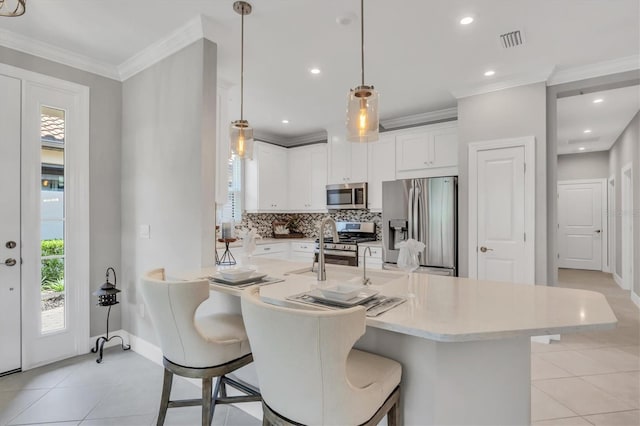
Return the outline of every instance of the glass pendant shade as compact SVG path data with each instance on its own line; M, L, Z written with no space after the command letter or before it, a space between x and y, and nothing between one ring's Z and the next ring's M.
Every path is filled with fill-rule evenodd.
M253 135L253 130L249 125L248 120L237 120L231 123L230 130L231 154L240 158L252 159L254 142Z
M363 85L351 90L348 96L347 117L347 140L353 142L372 142L379 140L379 124L378 95L373 86L365 86Z

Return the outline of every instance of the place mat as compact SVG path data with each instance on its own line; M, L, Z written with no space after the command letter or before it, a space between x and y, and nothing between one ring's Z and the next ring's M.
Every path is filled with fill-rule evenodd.
M234 284L217 281L211 278L209 280L210 284L233 288L242 288L251 286L256 285L260 286L272 284L285 281L283 278L273 277L267 276L259 280L246 283L238 284Z
M357 306L362 306L366 308L366 317L375 317L405 302L406 298L397 297L393 297L378 295ZM328 301L323 301L316 299L307 292L297 294L288 297L285 299L292 301L332 309L345 309L345 307L341 305L332 303Z

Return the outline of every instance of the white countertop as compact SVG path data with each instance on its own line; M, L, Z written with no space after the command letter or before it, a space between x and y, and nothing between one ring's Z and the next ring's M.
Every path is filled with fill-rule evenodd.
M299 242L315 242L315 238L257 238L256 241L256 245L260 245L280 243ZM238 240L229 244L230 248L242 247L242 240L238 238ZM225 243L217 242L215 247L219 249L225 247Z
M379 290L382 294L407 297L409 290L415 295L399 306L377 317L367 319L368 326L442 342L459 342L509 338L519 336L548 335L582 331L610 329L615 327L617 320L603 294L591 291L484 281L422 274L412 274L410 280L404 272L378 271L367 271L373 282L372 288ZM300 264L272 259L253 259L259 270L272 276L281 277L286 281L261 287L260 292L262 299L268 302L283 305L296 305L285 298L317 287L317 281L311 274L299 275L290 272L301 268ZM327 279L357 277L362 275L362 268L327 265ZM243 290L223 286L212 285L213 290L240 296ZM197 274L180 275L185 278L210 275L215 267Z

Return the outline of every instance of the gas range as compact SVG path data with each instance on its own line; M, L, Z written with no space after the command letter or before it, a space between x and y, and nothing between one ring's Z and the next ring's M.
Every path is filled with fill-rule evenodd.
M375 222L337 222L336 227L340 238L339 241L333 241L333 238L324 238L324 244L325 262L328 263L354 266L358 266L358 243L376 241ZM319 252L319 239L316 239L316 259Z

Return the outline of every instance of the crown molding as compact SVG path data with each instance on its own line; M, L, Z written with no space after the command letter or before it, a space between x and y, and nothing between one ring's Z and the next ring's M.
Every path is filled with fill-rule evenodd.
M35 39L6 30L0 28L0 45L18 51L25 53L91 73L119 81L121 77L116 66L79 54L52 45Z
M507 78L485 85L451 90L452 95L457 99L513 88L521 86L543 82L547 81L553 70L553 68L547 68L546 70L525 74L511 78Z
M147 68L175 53L194 42L204 37L203 22L203 16L199 15L171 33L155 42L125 61L117 67L120 75L120 79L124 81Z
M634 55L587 65L557 70L551 74L547 82L548 86L572 82L592 78L640 69L640 55Z
M457 107L454 107L430 112L417 114L401 117L389 119L384 119L380 120L380 123L385 130L392 130L396 128L412 126L438 121L458 118L457 117Z
M327 142L327 131L320 131L300 136L290 137L286 137L271 133L262 131L254 131L254 139L257 140L288 148L322 142Z

